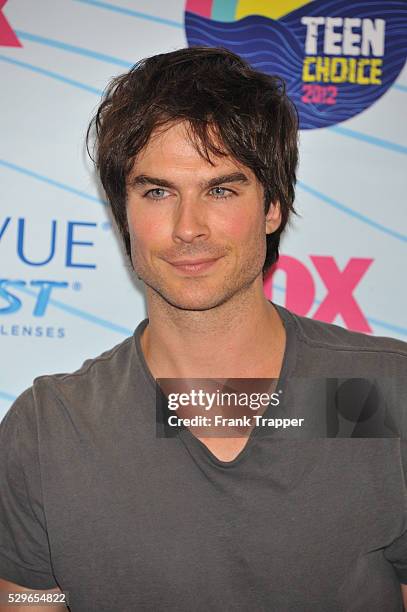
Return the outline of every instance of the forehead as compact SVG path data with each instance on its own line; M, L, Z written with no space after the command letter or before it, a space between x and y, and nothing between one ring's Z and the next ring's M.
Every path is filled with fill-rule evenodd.
M147 143L138 155L133 165L131 174L145 172L154 170L161 175L167 171L175 172L180 171L198 172L207 175L211 175L220 171L231 172L240 171L245 173L250 178L256 178L251 170L233 158L218 141L213 134L212 140L216 146L225 151L225 155L216 155L208 151L210 162L198 151L200 143L195 143L187 122L182 121L170 124L153 131Z

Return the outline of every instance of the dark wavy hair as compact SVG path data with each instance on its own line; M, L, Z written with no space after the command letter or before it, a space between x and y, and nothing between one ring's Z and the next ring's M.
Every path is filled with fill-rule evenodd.
M296 173L298 161L298 116L295 106L287 96L284 81L280 77L267 75L254 69L239 56L226 49L205 47L191 47L143 59L133 66L128 72L113 79L106 88L102 101L87 130L86 139L88 153L94 161L124 243L126 251L130 257L130 240L126 212L126 181L137 156L146 144L155 129L183 120L187 121L191 140L199 153L211 164L210 153L218 156L229 155L238 162L251 169L263 187L265 214L273 202L280 202L282 219L279 228L267 237L267 251L262 275L278 260L280 237L294 208ZM95 131L93 155L90 151L90 135Z

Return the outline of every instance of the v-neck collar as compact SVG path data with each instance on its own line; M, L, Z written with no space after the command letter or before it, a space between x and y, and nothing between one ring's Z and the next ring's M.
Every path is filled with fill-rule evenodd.
M245 445L236 457L230 461L223 461L217 458L199 439L194 436L188 428L184 427L177 428L177 432L178 436L187 447L191 453L199 453L203 459L209 461L218 467L225 468L231 468L237 465L245 458L250 455L256 439L264 428L256 426L251 432ZM270 302L276 309L283 323L286 334L286 338L284 354L279 378L277 388L283 388L287 380L294 371L297 357L297 348L295 322L292 313L282 306ZM149 368L144 355L141 344L141 336L149 321L148 317L139 323L134 333L134 337L136 353L151 396L156 400L156 382ZM268 413L272 407L268 406L263 416L267 417Z

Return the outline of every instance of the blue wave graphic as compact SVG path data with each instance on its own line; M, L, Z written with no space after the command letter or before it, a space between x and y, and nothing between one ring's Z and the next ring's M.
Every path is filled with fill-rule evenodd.
M58 73L18 60L8 56L0 55L0 61L15 65L38 74L42 75L63 83L99 96L103 96L103 91L97 89L89 85L64 76Z
M2 159L0 159L0 166L20 173L29 177L48 184L73 194L87 200L107 206L107 202L97 197L77 189L75 187L62 183L44 175L42 175L27 168L15 164Z
M124 7L114 4L99 0L73 0L93 7L105 9L121 14L128 16L147 20L158 23L162 25L166 25L178 28L182 28L184 26L179 22L156 16Z
M7 392L0 390L0 400L10 401L11 402L15 401L16 397L17 396L12 395Z
M404 65L407 51L407 3L389 1L385 3L376 1L351 3L341 0L315 0L277 21L261 15L251 15L235 22L219 22L189 12L185 12L185 27L189 46L201 45L226 47L246 59L252 66L269 74L278 74L286 80L288 93L298 109L301 129L311 129L327 127L340 123L362 112L380 98L394 82ZM386 25L385 53L383 58L381 85L362 85L355 83L315 83L324 86L334 85L336 89L336 101L333 105L306 101L302 72L305 50L306 27L301 22L301 18L306 15L334 15L338 17L364 17L385 19ZM319 35L318 40L317 55L324 56L323 47L323 36Z

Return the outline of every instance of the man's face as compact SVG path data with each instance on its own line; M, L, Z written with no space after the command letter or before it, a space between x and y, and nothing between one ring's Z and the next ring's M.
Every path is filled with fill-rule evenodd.
M264 213L263 188L251 170L239 164L230 157L212 157L213 166L199 154L187 136L185 123L181 122L153 134L146 146L138 156L127 182L127 214L131 245L132 264L137 274L150 289L174 307L187 310L206 310L222 304L238 293L249 290L262 283L262 272L266 251L266 234L275 230L280 222L279 206L271 205L267 218Z

